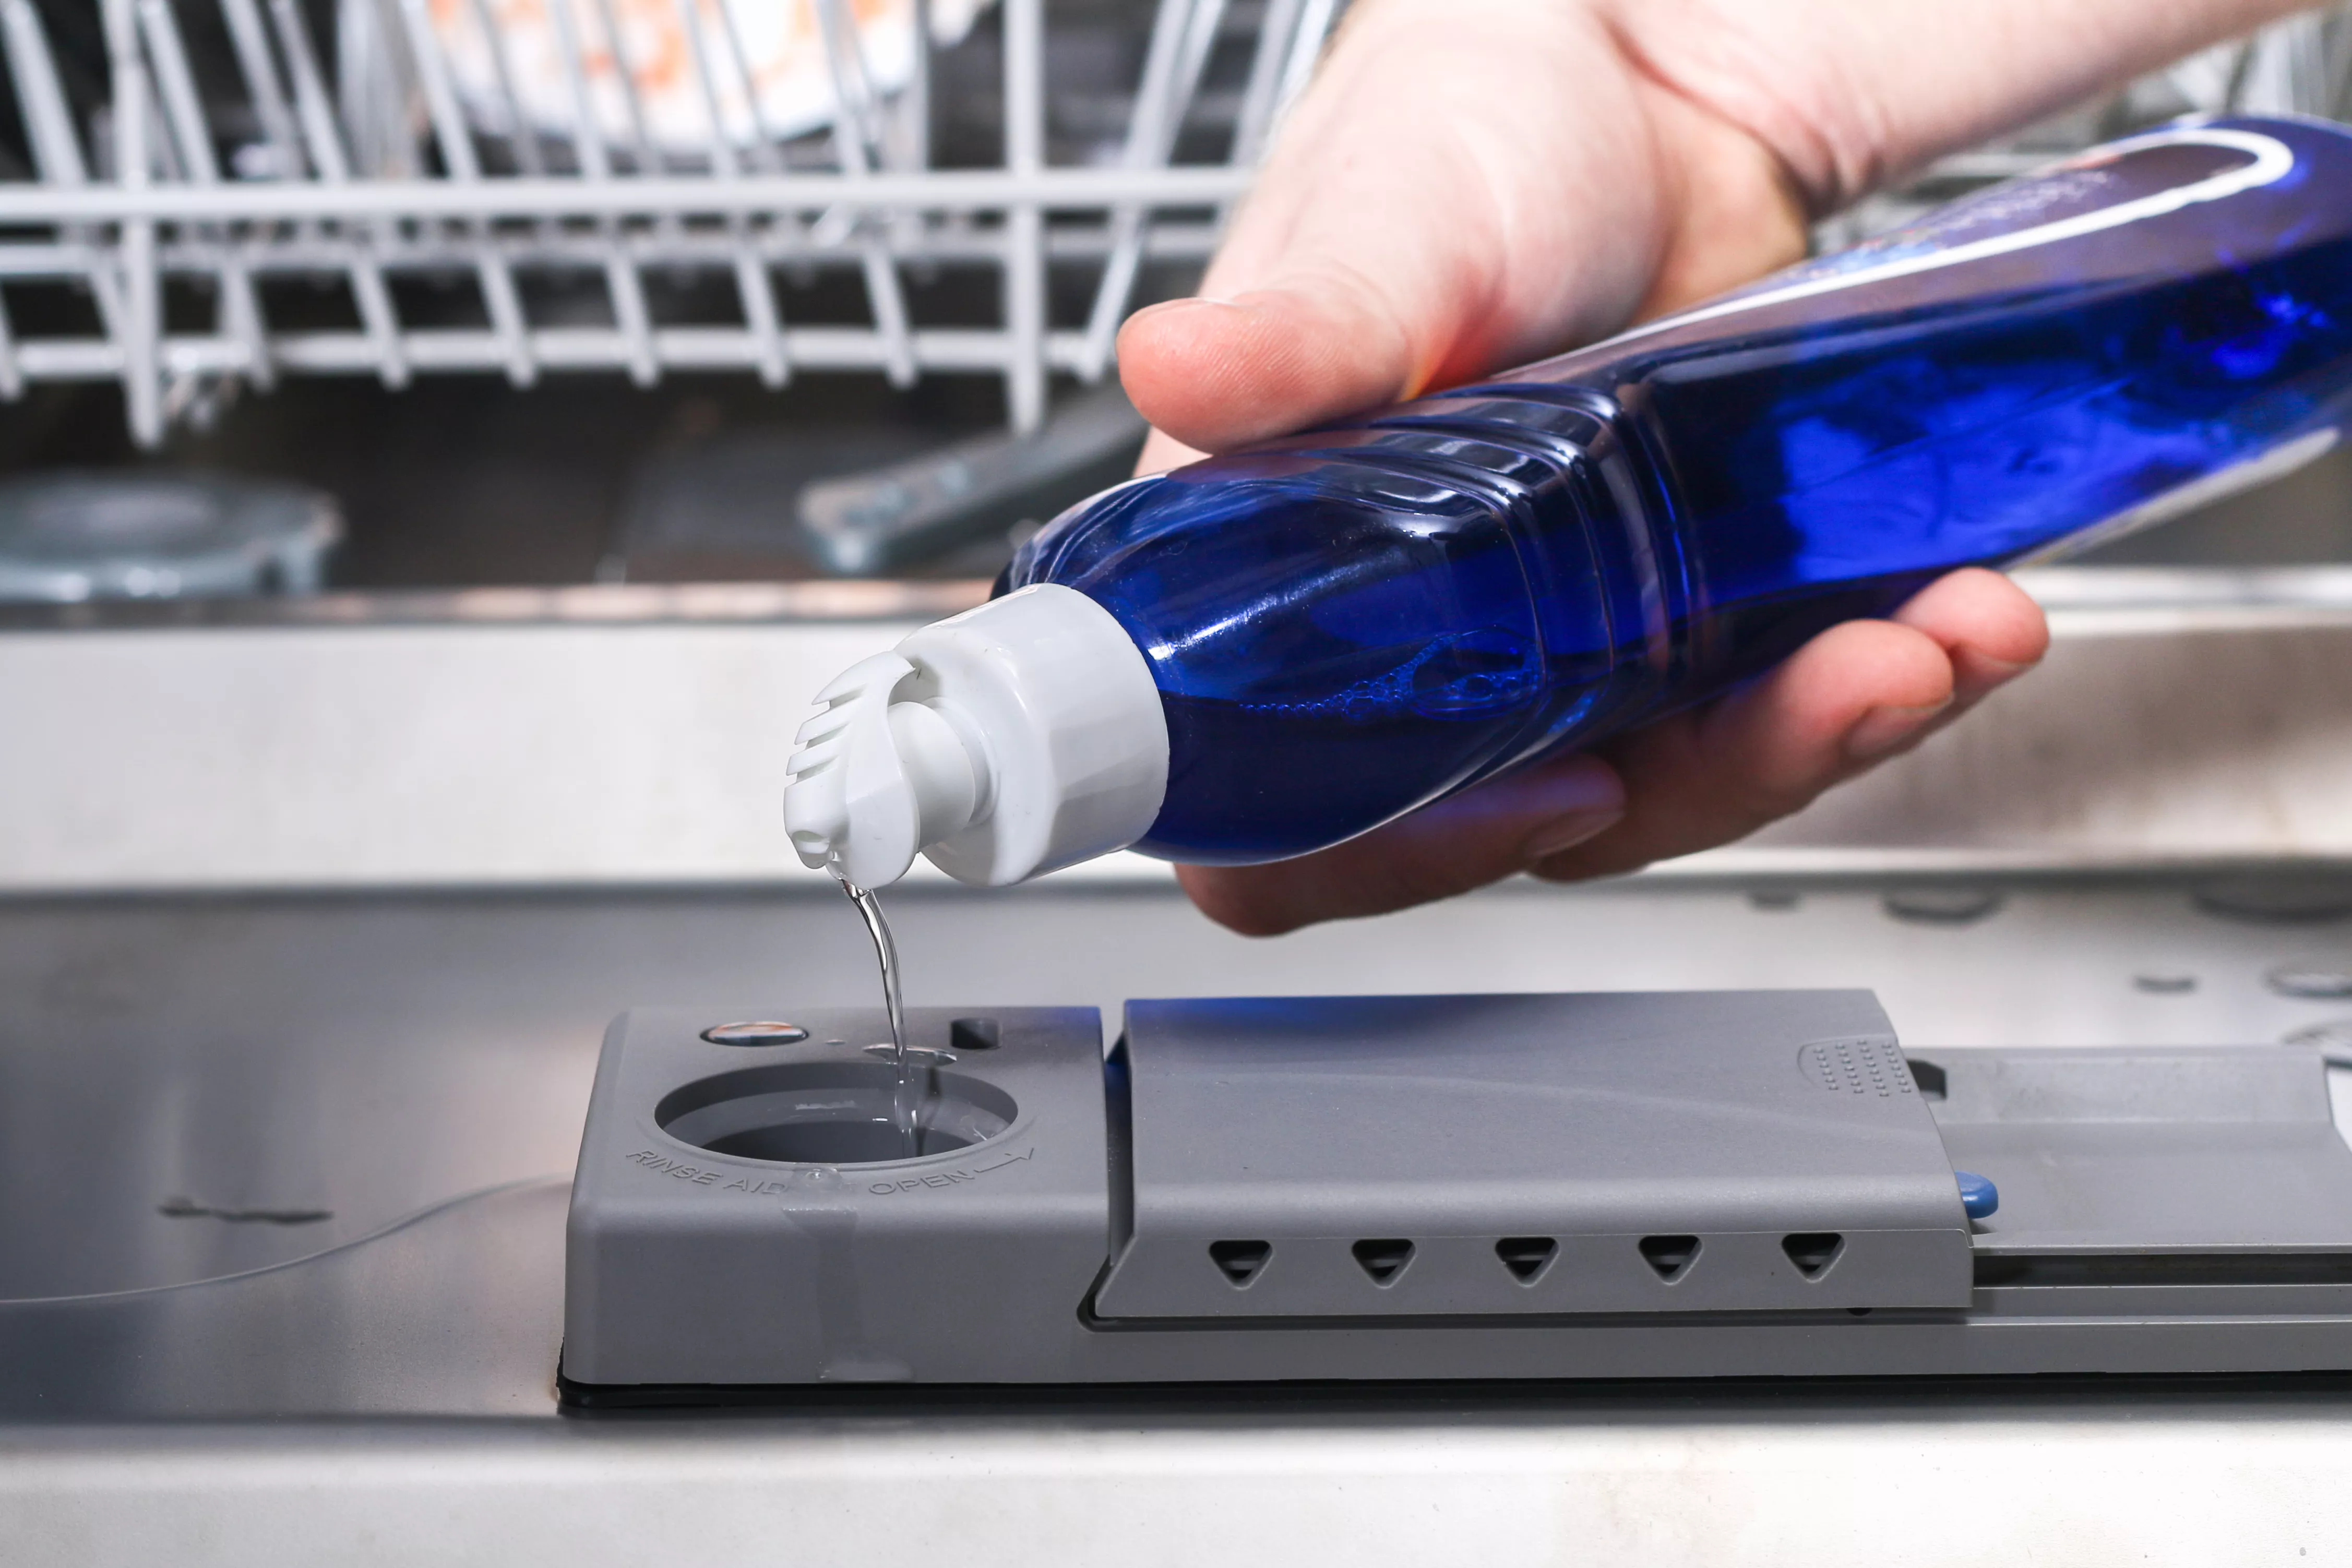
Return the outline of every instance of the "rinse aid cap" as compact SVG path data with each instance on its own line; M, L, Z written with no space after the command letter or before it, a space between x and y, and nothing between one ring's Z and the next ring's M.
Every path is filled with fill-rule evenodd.
M1116 619L1087 595L1059 584L1035 584L910 633L895 649L856 664L817 695L824 710L800 729L784 798L785 822L801 860L870 888L895 883L920 852L959 882L1001 886L1124 847L1145 835L1159 813L1166 789L1170 748L1160 695L1145 659Z

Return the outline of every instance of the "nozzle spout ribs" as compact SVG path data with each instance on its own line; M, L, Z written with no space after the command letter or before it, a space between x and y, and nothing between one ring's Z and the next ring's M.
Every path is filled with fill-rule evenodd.
M822 711L802 727L790 768L784 810L788 831L803 862L814 868L833 869L861 886L885 886L902 876L923 848L967 828L987 801L985 758L975 758L951 722L921 702L895 700L901 687L918 677L917 667L898 653L886 653L860 661L818 694Z
M1148 832L1164 798L1168 766L1167 726L1149 664L1116 619L1087 596L1058 585L1036 585L913 632L894 650L858 662L818 693L821 710L799 731L784 800L786 825L801 860L869 888L891 884L923 853L961 882L1000 886L1126 846Z

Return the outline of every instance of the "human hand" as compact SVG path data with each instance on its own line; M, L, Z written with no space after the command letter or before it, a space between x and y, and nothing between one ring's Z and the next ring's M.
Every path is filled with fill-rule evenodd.
M1808 0L1360 0L1290 120L1203 282L1202 296L1140 310L1120 332L1118 361L1129 394L1156 427L1143 466L1160 467L1547 355L1721 291L1802 256L1808 215L1847 202L1892 172L2032 117L2281 9L2278 0L2182 0L2151 13L2134 0L1875 0L1869 7ZM2000 574L1970 570L1934 583L1891 618L1835 626L1749 686L1595 747L1509 773L1329 851L1264 866L1179 868L1186 891L1213 919L1254 935L1442 898L1522 871L1560 880L1613 873L1739 838L1919 740L2040 660L2048 636L2038 607Z

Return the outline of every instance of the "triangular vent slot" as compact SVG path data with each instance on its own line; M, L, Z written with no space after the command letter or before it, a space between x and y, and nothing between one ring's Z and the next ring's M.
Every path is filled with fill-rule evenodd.
M1643 1238L1638 1244L1641 1254L1663 1281L1672 1282L1687 1270L1701 1248L1699 1239L1692 1235L1656 1235Z
M1411 1240L1400 1239L1360 1239L1353 1244L1351 1251L1356 1260L1375 1284L1384 1287L1391 1283L1409 1263L1415 1250Z
M1835 1233L1795 1233L1784 1237L1781 1249L1801 1275L1808 1280L1817 1279L1828 1270L1843 1250L1843 1242L1842 1235Z
M1532 1283L1549 1263L1557 1252L1558 1243L1554 1239L1546 1237L1512 1237L1497 1240L1495 1249L1497 1257L1517 1281L1523 1284Z
M1208 1249L1211 1259L1234 1287L1243 1288L1250 1284L1269 1259L1272 1249L1270 1243L1263 1240L1222 1240L1211 1243Z

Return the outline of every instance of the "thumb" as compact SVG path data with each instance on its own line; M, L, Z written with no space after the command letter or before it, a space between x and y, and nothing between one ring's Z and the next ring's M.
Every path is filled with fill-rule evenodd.
M1117 344L1122 379L1136 407L1171 438L1215 451L1407 396L1596 335L1621 322L1651 287L1665 228L1654 141L1643 94L1608 32L1584 5L1527 5L1523 0L1447 0L1365 6L1351 12L1318 76L1289 117L1203 282L1203 298L1173 301L1137 313Z
M1244 293L1230 299L1184 298L1152 306L1129 318L1118 335L1118 354L1123 382L1137 408L1155 428L1196 449L1217 451L1412 394L1423 381L1413 340L1393 308L1374 298L1370 287L1339 273Z

